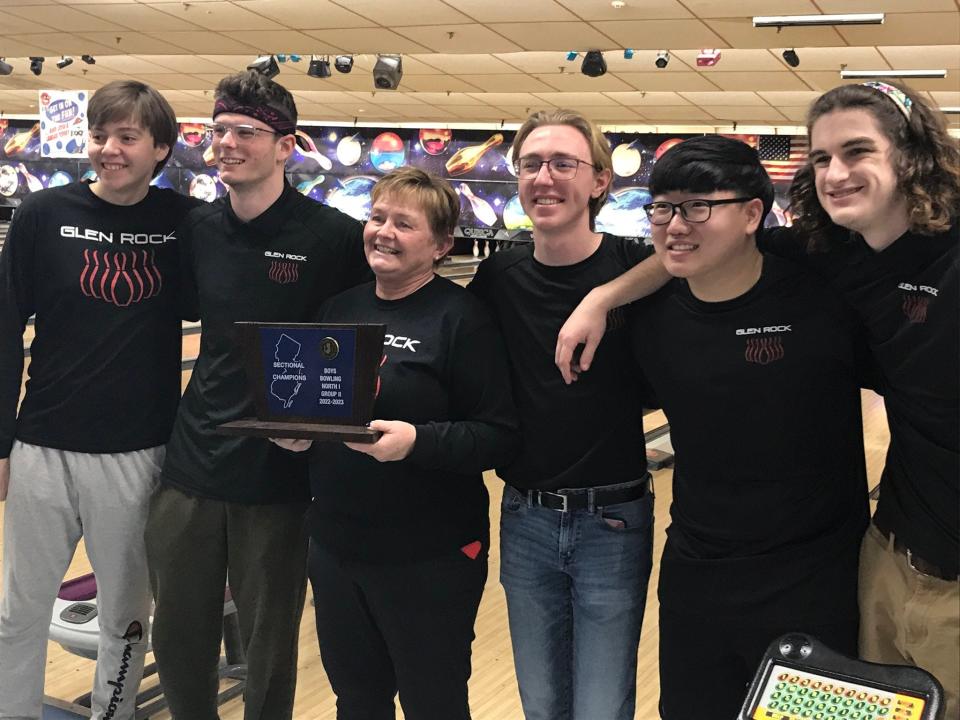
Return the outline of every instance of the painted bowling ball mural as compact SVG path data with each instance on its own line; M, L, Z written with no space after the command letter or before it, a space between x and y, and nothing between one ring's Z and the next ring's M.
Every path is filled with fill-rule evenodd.
M190 181L189 192L190 196L207 202L211 202L217 198L218 192L216 179L209 175L203 174L198 174Z
M73 182L73 178L67 173L58 169L52 174L47 182L47 188L52 188L67 185Z
M446 152L452 139L452 131L449 129L430 129L424 128L419 131L419 143L421 147L427 154L435 156L440 155Z
M0 195L7 197L12 197L17 191L19 183L19 177L15 168L10 165L0 165Z
M505 228L509 230L517 230L522 229L531 231L533 227L531 219L525 214L518 195L514 195L506 203L502 214Z
M338 209L356 219L362 221L366 221L370 214L372 202L370 194L377 179L366 176L355 176L341 181L339 187L329 192L326 198L326 204Z
M383 132L372 141L369 157L371 163L375 169L382 173L387 173L405 164L406 157L404 144L401 138L395 132Z
M601 232L607 232L615 235L629 237L650 237L651 233L650 223L643 209L644 205L652 202L652 197L646 188L632 187L610 193L607 201L598 214L596 221L596 231Z
M200 123L181 123L179 133L180 140L188 147L199 147L204 141L206 137L206 128L204 124Z
M658 159L671 148L683 141L683 138L672 138L665 141L659 145L655 152L655 158Z

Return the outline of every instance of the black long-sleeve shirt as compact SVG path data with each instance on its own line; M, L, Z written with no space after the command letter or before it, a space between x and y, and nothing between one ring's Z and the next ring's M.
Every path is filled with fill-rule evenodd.
M374 562L407 561L441 555L478 540L486 546L488 538L488 499L481 472L511 459L520 442L505 354L498 332L478 299L448 280L437 277L407 297L396 300L377 299L372 282L347 291L327 301L320 315L321 322L379 323L386 324L385 359L380 369L380 388L374 410L374 418L406 421L416 426L416 442L410 455L402 460L382 463L337 442L316 443L311 451L310 474L314 498L310 524L312 538L340 556Z
M647 472L642 416L642 382L630 354L630 343L622 309L611 313L606 334L597 350L591 369L572 385L566 386L554 363L555 340L565 320L589 291L628 270L650 253L646 246L605 234L598 249L587 259L569 266L547 266L534 259L532 244L500 252L481 263L469 288L486 302L501 329L506 346L523 440L521 452L513 462L497 468L500 478L522 489L550 489L600 486L636 480Z
M304 197L288 185L276 202L259 216L246 223L235 216L226 198L192 212L183 228L184 278L195 283L193 302L198 307L203 324L200 353L177 414L162 473L162 481L195 496L259 505L309 499L306 459L259 438L226 436L215 433L219 424L255 414L254 402L244 369L243 352L235 321L310 322L325 299L370 277L363 251L361 224L338 211Z
M825 252L808 253L794 231L765 232L763 242L769 250L802 260L839 290L867 328L869 345L879 368L891 438L881 482L880 498L875 516L877 523L896 534L915 554L956 576L960 559L960 349L960 282L960 226L954 226L949 232L928 236L907 232L881 252L874 252L858 234L835 240Z
M28 195L16 213L0 258L0 458L8 456L15 437L27 443L71 451L93 453L127 452L167 443L180 394L181 335L178 308L178 224L197 201L166 190L151 188L143 200L131 206L116 206L97 197L86 184L76 183ZM17 406L24 363L23 336L28 317L36 314L26 394L17 417Z

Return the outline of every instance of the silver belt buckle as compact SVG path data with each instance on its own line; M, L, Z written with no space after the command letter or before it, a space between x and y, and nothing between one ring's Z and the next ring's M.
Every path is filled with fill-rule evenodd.
M562 499L562 506L560 509L550 508L557 512L568 512L568 496L565 494L539 490L538 492L538 503L543 507L542 499L545 493L553 497L558 497Z

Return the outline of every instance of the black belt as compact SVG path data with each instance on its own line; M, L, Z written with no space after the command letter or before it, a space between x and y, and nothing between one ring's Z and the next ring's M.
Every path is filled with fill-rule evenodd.
M528 503L561 512L586 509L590 507L604 506L633 501L642 497L648 492L650 478L649 474L640 480L625 484L587 488L576 488L560 489L552 491L515 489L526 498Z
M914 570L919 573L947 581L956 581L960 575L955 571L951 573L943 568L916 555L894 534L894 551L906 557L909 566ZM891 531L882 527L874 519L873 524L885 539L890 540Z

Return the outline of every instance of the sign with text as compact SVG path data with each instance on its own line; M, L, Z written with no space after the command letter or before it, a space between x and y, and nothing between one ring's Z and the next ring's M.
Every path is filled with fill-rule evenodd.
M39 90L38 106L40 110L40 149L42 158L86 158L86 146L88 129L87 110L88 91L58 90Z

